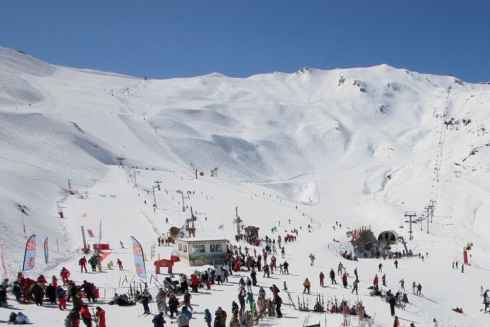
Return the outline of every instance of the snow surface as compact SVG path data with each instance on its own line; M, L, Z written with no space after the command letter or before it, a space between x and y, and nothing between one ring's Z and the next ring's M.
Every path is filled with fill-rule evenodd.
M198 77L153 80L51 65L14 50L0 48L0 227L8 272L13 277L20 267L26 234L36 233L39 240L49 236L51 261L46 267L39 256L36 272L57 273L63 264L75 271L80 245L80 224L97 232L102 220L103 238L115 249L112 257L121 257L129 269L125 274L132 279L131 255L119 247L120 240L129 245L129 234L140 240L148 254L158 235L173 225L181 226L188 214L182 214L179 191L195 191L189 200L196 212L198 233L220 232L232 237L235 206L246 223L258 225L263 233L275 226L286 227L313 224L313 233L301 232L298 242L287 247L287 256L293 274L286 278L258 279L263 284L287 282L294 297L302 291L301 284L307 275L313 283L313 292L355 300L348 290L328 288L319 289L317 273L335 268L340 260L334 240L345 240L345 230L369 224L374 231L396 230L408 239L404 211L422 212L430 199L438 201L429 236L415 225L415 238L408 246L430 254L424 262L417 259L402 260L397 271L388 260L385 264L388 284L397 290L398 280L422 282L425 298L409 297L414 301L400 316L417 322L416 326L430 326L435 316L442 326L489 326L490 317L481 313L480 285L488 286L490 238L489 121L490 85L465 83L453 77L420 74L384 65L365 68L330 70L305 69L292 74L274 73L234 79L217 73ZM387 304L367 296L366 288L376 271L378 260L363 260L357 263L361 278L360 297L378 326L392 326ZM228 285L195 297L196 313L221 305L229 312L231 299L236 299L237 287ZM21 306L39 326L60 326L65 314L53 309ZM107 307L109 326L134 325L147 318L137 317L140 309ZM265 321L262 326L301 326L308 315L285 305L286 319ZM107 288L107 295L120 285L121 272L109 272L85 277ZM473 241L472 264L463 274L450 269L452 260L461 259L462 246ZM152 184L158 179L163 189L157 193L158 211L152 211ZM306 256L314 252L318 259L314 267L310 267ZM328 315L329 326L340 324L341 317ZM202 315L197 314L191 326L202 326ZM335 232L330 227L339 220L345 228ZM218 178L210 178L208 170L219 167ZM460 316L450 310L459 305L466 313ZM452 118L459 122L446 128L443 122ZM323 316L309 315L310 322L324 320ZM195 181L194 168L206 174ZM342 260L351 273L355 263ZM69 179L76 195L67 193ZM66 219L58 218L58 208L63 209ZM8 311L1 308L0 314L7 319ZM181 264L176 269L189 270ZM79 281L86 276L74 276Z

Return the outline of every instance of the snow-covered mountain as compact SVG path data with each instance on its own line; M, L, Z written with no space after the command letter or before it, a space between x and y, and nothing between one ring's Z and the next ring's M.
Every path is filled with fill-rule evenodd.
M57 212L55 203L62 199L69 178L73 185L89 185L105 174L108 165L118 164L118 158L124 158L125 164L192 171L193 167L206 171L218 166L220 176L243 182L260 183L281 192L289 198L314 205L335 215L350 216L368 223L399 224L403 210L423 210L429 199L440 200L437 207L438 215L451 217L453 222L487 238L490 181L488 171L490 85L465 83L453 77L426 75L384 65L365 68L329 70L304 69L291 74L275 73L236 78L213 74L191 78L178 78L162 80L144 79L94 71L54 66L12 49L0 48L0 157L1 163L0 214L3 233L18 236L22 234L22 220L33 230L50 235L59 232L51 222ZM440 166L440 176L435 176L434 166ZM442 121L452 121L447 130ZM25 205L25 213L18 209Z

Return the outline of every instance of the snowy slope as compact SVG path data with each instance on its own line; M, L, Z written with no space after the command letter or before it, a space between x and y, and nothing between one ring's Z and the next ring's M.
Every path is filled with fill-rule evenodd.
M448 266L467 241L477 244L474 254L482 270L475 273L471 290L457 294L469 303L478 303L478 286L490 264L484 253L490 249L490 184L489 163L490 85L465 83L453 77L426 75L384 65L365 68L330 70L304 69L293 74L275 73L236 78L215 74L189 78L154 80L51 65L11 49L0 49L0 223L9 273L17 272L20 263L24 240L23 223L27 234L35 233L61 245L52 255L55 262L70 260L79 246L79 224L89 224L95 230L102 218L108 241L117 242L135 232L148 248L154 241L156 233L167 228L156 217L166 216L181 223L183 217L177 206L178 196L167 196L166 212L155 213L147 208L131 204L151 187L152 180L162 180L169 191L201 187L207 199L195 200L195 206L209 216L209 228L217 229L222 223L227 234L232 234L231 218L236 205L264 228L270 228L276 218L286 219L297 214L298 225L308 219L294 208L300 202L301 212L318 222L317 251L324 251L328 238L322 244L324 229L340 219L348 226L371 225L375 230L398 229L404 220L403 213L408 210L421 212L430 199L438 200L432 234L416 236L414 246L437 253L442 259L433 265ZM451 282L449 278L428 280L439 288L437 311L459 303L448 303ZM122 157L125 167L138 166L143 180L138 188L110 197L128 186L128 169L116 168ZM193 166L209 175L209 169L219 167L219 179L208 179L207 185L193 184ZM89 202L67 195L68 178L74 190L89 191ZM56 216L60 206L68 217L64 222ZM261 205L249 200L256 195L265 199ZM465 323L477 327L475 313ZM419 312L415 314L429 321L429 313ZM337 259L331 253L332 267Z

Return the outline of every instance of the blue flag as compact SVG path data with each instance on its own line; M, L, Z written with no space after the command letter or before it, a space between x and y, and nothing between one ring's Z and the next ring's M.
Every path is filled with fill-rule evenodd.
M137 276L146 281L147 280L145 264L144 257L143 249L140 243L132 236L130 236L130 237L132 241L132 247L136 272Z

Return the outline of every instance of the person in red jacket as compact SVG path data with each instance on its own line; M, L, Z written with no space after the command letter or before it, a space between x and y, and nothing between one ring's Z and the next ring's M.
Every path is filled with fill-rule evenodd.
M81 269L81 272L82 274L85 270L85 273L89 272L87 270L87 260L85 256L83 256L79 261L79 265Z
M192 274L191 277L191 288L193 292L198 292L198 288L200 283L200 281L197 275L196 274Z
M379 286L379 284L378 275L376 274L374 279L373 282L373 286L375 290L378 290Z
M96 313L95 313L98 324L98 327L107 327L106 322L105 309L104 311L101 307L97 306L96 309Z
M87 327L92 327L92 317L87 305L85 304L81 307L80 311L80 315L81 319Z
M69 270L64 267L61 270L60 275L62 279L64 285L68 284L69 280L70 274Z

